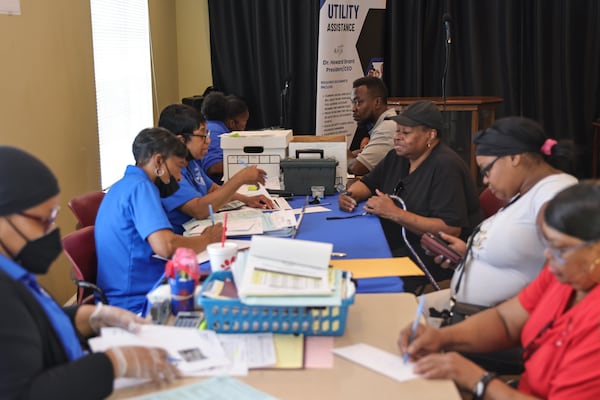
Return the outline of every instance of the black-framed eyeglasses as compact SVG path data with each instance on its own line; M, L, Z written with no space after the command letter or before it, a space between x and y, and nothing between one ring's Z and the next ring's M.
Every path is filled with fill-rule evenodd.
M489 178L489 174L494 165L499 159L503 157L504 156L497 156L496 158L484 167L480 168L480 173L482 177L484 177Z
M203 138L205 143L207 143L209 141L209 137L211 137L207 134L208 135L194 134L190 134L190 136L195 137L199 137Z
M55 222L57 218L58 214L60 210L60 206L57 206L52 209L50 214L47 218L22 212L16 214L37 222L45 227L45 232L47 232L51 229Z

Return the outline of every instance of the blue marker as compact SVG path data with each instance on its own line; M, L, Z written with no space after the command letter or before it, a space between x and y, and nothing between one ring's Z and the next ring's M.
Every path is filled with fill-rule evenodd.
M424 295L421 295L419 303L417 309L415 318L412 325L408 342L408 346L413 341L416 334L416 331L419 324L419 321L424 309L425 299ZM409 357L408 351L404 353L403 358L404 364L408 363Z
M213 226L214 224L215 226L215 220L213 208L211 203L210 205L209 203L208 207L210 218Z
M173 357L169 355L167 355L167 361L174 364L178 363L182 361L182 359Z

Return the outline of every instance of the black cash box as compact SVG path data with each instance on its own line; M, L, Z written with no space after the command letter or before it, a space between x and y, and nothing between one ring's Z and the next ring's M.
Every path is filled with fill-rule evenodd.
M311 186L325 186L325 195L330 195L335 193L335 181L337 161L331 158L319 159L310 159L304 158L297 159L288 158L280 160L280 165L283 175L283 184L286 191L292 192L296 195L312 195Z

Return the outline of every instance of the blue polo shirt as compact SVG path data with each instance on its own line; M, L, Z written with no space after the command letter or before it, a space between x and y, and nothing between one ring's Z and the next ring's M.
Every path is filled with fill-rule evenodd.
M188 166L181 169L182 179L179 183L179 189L173 195L161 199L163 207L166 211L174 232L181 235L183 232L182 224L193 218L179 210L182 205L195 198L205 196L208 192L214 183L206 174L203 170L199 160L192 160L188 162Z
M149 235L159 230L166 229L172 230L171 224L161 203L158 189L141 168L129 165L126 170L124 177L112 186L101 203L95 223L95 235L98 263L97 285L104 290L110 305L122 307L136 313L141 313L147 292L151 289L164 272L165 261L152 257L154 252L147 240Z
M229 133L230 131L222 121L208 120L206 121L207 129L210 133L211 142L210 142L207 154L203 157L202 162L202 166L205 172L213 165L218 162L223 161L223 151L221 147L221 142L220 135L224 133Z

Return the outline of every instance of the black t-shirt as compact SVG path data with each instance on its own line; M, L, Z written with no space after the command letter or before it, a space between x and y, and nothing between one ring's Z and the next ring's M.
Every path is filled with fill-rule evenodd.
M474 228L483 218L480 208L478 194L467 165L455 152L443 143L439 143L417 169L409 174L409 159L397 155L393 149L386 156L371 172L360 179L374 194L376 189L388 194L397 194L404 200L407 210L423 217L440 218L448 225L461 228L461 238L466 239ZM394 256L410 255L402 238L401 226L387 219L380 219L387 240ZM420 245L420 237L406 230L407 239L428 267L434 265L430 257L426 257Z

